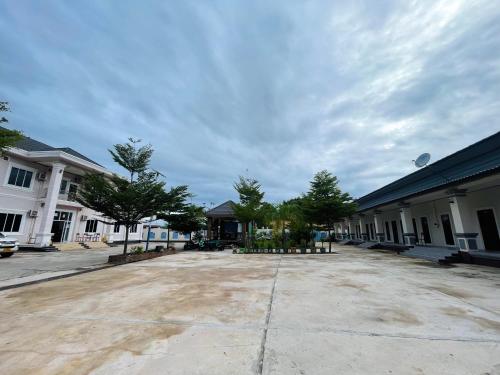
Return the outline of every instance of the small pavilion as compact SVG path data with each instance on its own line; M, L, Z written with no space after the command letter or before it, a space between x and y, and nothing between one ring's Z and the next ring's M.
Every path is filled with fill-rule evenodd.
M220 240L230 242L240 241L242 237L241 229L241 225L235 217L233 209L234 201L229 200L213 208L206 212L207 222L207 232L209 240Z

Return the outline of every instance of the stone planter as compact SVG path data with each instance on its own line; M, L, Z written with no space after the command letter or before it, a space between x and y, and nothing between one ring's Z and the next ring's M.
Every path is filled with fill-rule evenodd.
M175 248L170 248L165 250L157 252L158 251L150 251L138 254L128 254L124 255L122 254L112 255L108 257L108 263L117 264L122 264L140 261L150 259L167 255L175 254L176 252Z

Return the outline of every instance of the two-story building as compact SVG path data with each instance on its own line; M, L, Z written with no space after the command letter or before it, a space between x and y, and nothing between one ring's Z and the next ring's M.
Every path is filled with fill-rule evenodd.
M103 221L110 221L97 212L84 207L74 199L82 178L85 174L95 172L111 175L111 172L91 159L68 147L56 148L28 137L25 137L13 147L6 150L0 159L0 232L18 239L24 246L47 247L53 243L98 241L115 242L124 240L125 230L123 226L105 224ZM142 239L142 223L132 228L129 239L138 241Z

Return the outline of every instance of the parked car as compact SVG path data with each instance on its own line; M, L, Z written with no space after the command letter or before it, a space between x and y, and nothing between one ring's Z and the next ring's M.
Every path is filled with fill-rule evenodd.
M0 233L0 257L4 258L12 256L18 249L19 243L16 239L11 237L7 237L2 233Z

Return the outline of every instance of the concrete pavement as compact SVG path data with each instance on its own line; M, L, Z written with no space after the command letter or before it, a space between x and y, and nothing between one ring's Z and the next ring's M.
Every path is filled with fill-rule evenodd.
M72 250L57 252L17 252L12 257L0 259L0 288L48 278L76 273L86 269L91 269L96 267L100 267L106 264L109 255L118 254L122 252L122 246L102 249L78 250Z
M212 253L183 253L6 291L0 292L0 374L260 374L500 374L500 274L497 269L463 265L453 268L440 268L429 262L390 254L336 245L337 254L301 255L233 255L229 251Z

